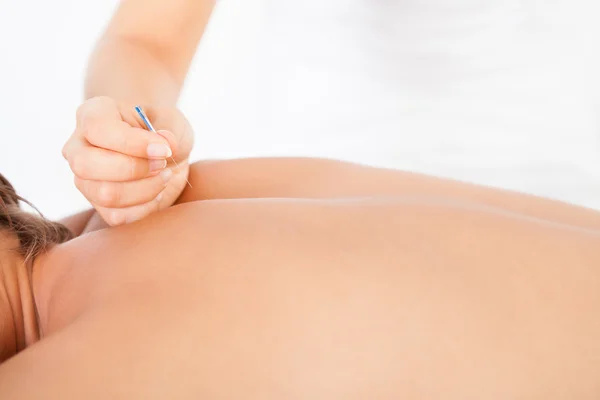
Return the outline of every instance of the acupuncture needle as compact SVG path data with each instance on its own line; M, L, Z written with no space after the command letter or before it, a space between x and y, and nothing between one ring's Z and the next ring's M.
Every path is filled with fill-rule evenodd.
M140 105L134 107L135 110L148 130L157 134L158 134L147 116L141 107ZM170 158L176 166L178 168L180 168L178 164L172 156ZM188 185L192 188L192 186L186 177L186 181Z

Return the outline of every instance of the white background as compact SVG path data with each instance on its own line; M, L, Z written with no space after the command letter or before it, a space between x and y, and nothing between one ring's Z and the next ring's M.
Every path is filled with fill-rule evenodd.
M197 142L191 159L270 155L304 155L327 156L413 170L528 192L600 209L599 70L600 32L596 23L600 6L593 0L321 0L220 0L196 58L179 105L195 127ZM82 99L82 87L87 57L119 1L43 0L0 0L0 170L15 186L20 194L34 203L50 218L57 218L88 206L72 184L72 176L59 151L73 130L75 111Z

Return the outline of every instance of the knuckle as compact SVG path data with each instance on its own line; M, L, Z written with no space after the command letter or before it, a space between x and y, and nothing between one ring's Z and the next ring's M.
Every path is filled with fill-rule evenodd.
M81 153L73 155L70 159L70 166L73 173L77 176L81 178L85 177L87 170L87 160Z
M125 221L125 216L121 210L114 209L112 210L108 210L103 217L104 218L106 223L111 226L116 226L121 225L126 222Z
M82 180L76 176L74 178L74 184L75 186L79 191L81 193L89 200L88 196L86 194L86 188L83 180Z
M96 192L96 202L100 205L104 207L114 207L119 205L120 197L118 189L113 185L107 182L103 182L98 185Z
M83 192L84 188L85 188L84 181L76 176L74 178L74 184L77 189L82 192Z
M84 130L83 134L86 139L91 143L97 143L100 138L101 138L102 134L102 127L95 118L89 121Z
M83 102L85 103L80 104L77 109L76 112L76 118L77 122L81 122L85 118L87 107L88 109L88 102Z
M68 159L68 150L69 142L68 142L64 144L61 150L61 153L64 159Z
M88 101L79 106L76 113L77 120L80 124L80 126L85 127L95 120L96 116L93 110L93 105Z
M84 142L81 137L82 137L82 130L78 128L73 131L73 132L64 144L61 150L62 155L67 161L70 157L70 155L76 153L76 150L79 149Z

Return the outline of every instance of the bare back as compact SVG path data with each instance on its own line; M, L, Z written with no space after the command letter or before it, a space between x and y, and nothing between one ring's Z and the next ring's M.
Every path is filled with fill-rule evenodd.
M36 273L39 282L56 267L65 272L52 288L54 295L47 309L39 308L45 339L0 367L0 387L15 397L26 399L37 395L110 398L383 398L594 399L600 396L600 280L599 234L594 230L579 228L458 201L424 196L389 197L384 198L312 200L233 200L194 202L182 205L130 226L96 232L55 248L45 259ZM24 375L36 385L23 385Z

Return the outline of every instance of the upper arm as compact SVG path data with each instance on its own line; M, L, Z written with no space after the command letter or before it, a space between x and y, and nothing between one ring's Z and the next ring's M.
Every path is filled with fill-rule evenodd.
M325 159L291 158L252 158L246 159L198 162L191 165L189 179L193 188L186 188L178 202L181 203L199 200L245 198L325 198L358 196L374 193L372 175L376 170L354 164Z
M292 158L266 158L264 159L246 159L196 163L190 167L190 179L193 189L186 189L178 201L180 203L199 200L242 198L324 198L410 196L445 198L488 206L531 217L584 228L600 229L600 214L595 211L546 199L513 192L407 172L375 168L339 161L320 159Z
M107 30L107 35L113 35L142 44L153 52L160 55L162 60L170 69L173 74L178 78L184 77L215 4L215 0L122 0Z
M82 234L96 210L91 209L66 217L59 221L60 223L64 225L76 236L78 236Z

